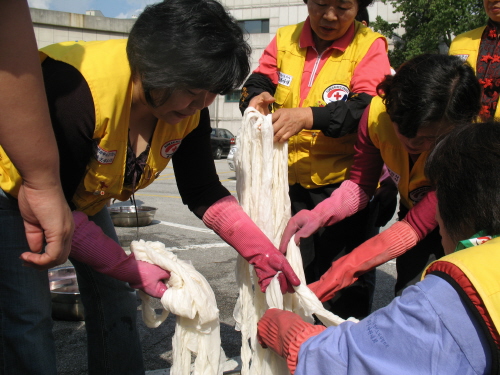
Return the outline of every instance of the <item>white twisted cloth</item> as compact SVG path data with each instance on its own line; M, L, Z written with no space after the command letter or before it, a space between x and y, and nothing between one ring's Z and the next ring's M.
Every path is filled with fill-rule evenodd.
M136 259L158 265L171 273L168 288L160 300L164 309L161 315L157 315L151 304L151 297L140 291L139 294L142 300L142 309L143 319L146 325L151 328L156 328L165 320L170 312L176 315L176 324L175 333L172 340L173 356L173 364L171 368L171 374L186 375L222 375L226 357L221 345L220 335L219 314L214 294L206 279L189 263L178 259L176 255L165 249L164 243L140 240L132 242L130 247L135 255ZM192 366L192 355L197 356Z
M291 206L288 193L288 144L273 144L273 131L271 115L264 116L250 106L244 113L243 122L237 138L238 151L235 162L237 178L237 192L240 204L245 211L274 244L278 248L284 228L291 216ZM277 375L290 374L285 361L270 350L262 348L257 340L257 322L268 308L279 308L297 313L307 322L313 323L315 314L326 326L337 325L343 322L343 319L324 309L322 304L306 285L300 251L292 238L287 249L287 259L301 281L301 285L295 288L295 293L282 295L276 276L268 288L265 295L260 291L253 268L242 257L238 256L236 270L236 278L239 289L239 295L233 314L236 321L236 328L242 332L242 346L241 351L242 367L241 374Z

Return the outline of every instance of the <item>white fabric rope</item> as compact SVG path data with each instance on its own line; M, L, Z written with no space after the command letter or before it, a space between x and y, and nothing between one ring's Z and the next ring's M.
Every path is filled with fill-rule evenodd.
M189 263L178 259L176 255L166 249L164 243L140 240L132 242L130 247L135 255L136 259L158 265L171 273L167 290L161 298L161 303L164 309L158 316L151 304L152 298L139 290L142 301L142 313L145 324L151 328L156 328L168 317L169 311L176 315L176 322L175 333L172 339L173 361L170 374L187 375L222 375L226 357L221 345L220 334L219 313L213 291L205 278ZM192 354L197 357L192 365Z
M237 178L237 193L240 204L245 211L274 244L278 248L282 234L291 215L291 207L288 191L288 144L273 143L273 131L271 115L265 116L250 106L245 112L237 140L238 151L235 160L235 166ZM288 245L286 257L290 264L301 281L301 285L295 288L295 293L282 295L276 275L264 295L260 290L253 268L239 255L236 267L236 278L239 289L239 295L233 314L236 321L236 329L241 330L242 338L241 358L242 362L241 375L278 375L289 374L285 361L269 349L263 349L257 341L257 322L267 309L273 307L295 312L307 322L314 323L313 313L327 326L337 325L343 322L343 319L324 309L322 304L306 284L300 251L292 239Z

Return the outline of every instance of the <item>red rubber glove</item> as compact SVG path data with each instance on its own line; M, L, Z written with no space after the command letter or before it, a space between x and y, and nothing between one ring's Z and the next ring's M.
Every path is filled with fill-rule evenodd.
M261 291L264 292L274 276L279 272L283 272L278 277L280 284L282 293L290 292L294 291L293 286L298 286L301 282L284 256L278 251L267 237L257 226L244 211L233 196L226 196L213 204L205 213L203 217L203 221L207 227L213 230L225 241L230 245L246 260L253 265L258 278Z
M364 208L369 203L369 198L363 190L355 183L349 180L345 180L338 189L333 192L331 196L320 203L312 210L301 210L290 219L284 231L279 248L281 253L285 254L291 237L295 234L294 241L299 246L300 239L309 237L316 232L319 228L332 225L353 214Z
M302 320L299 315L289 311L285 311L278 309L268 309L259 322L257 327L258 331L258 341L264 348L268 347L286 360L291 373L293 374L296 368L298 355L301 344L311 337L320 333L327 328L320 325L315 326Z
M401 255L414 246L420 240L414 229L406 221L402 220L394 224L386 230L368 240L359 246L350 253L333 262L332 267L321 276L320 280L309 285L308 286L322 302L332 299L336 292L354 283L358 277L373 268Z
M99 272L129 283L131 287L140 289L149 295L160 299L168 288L163 281L170 279L170 273L155 265L142 261L136 260L134 254L128 256L122 248L113 240L104 234L101 228L91 221L89 221L86 214L74 210L73 215L75 226L70 257L90 266L95 270Z

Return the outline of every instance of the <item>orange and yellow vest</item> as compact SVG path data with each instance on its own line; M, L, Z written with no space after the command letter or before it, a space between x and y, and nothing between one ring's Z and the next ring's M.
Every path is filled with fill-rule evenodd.
M476 73L477 62L481 40L482 35L486 27L487 26L482 27L478 28L459 35L454 39L450 47L448 55L460 56L463 60L468 62ZM500 118L500 106L497 106L495 113L495 118Z
M496 353L497 363L497 370L500 350L500 337L499 333L500 319L500 236L483 244L471 247L449 254L430 264L425 271L422 278L429 274L436 274L449 281L462 296L467 296L473 306L477 310L476 315L486 323L486 329L492 337L491 345L493 353Z
M373 97L370 107L368 119L368 130L371 141L379 150L393 180L397 185L400 196L401 203L409 210L424 197L431 189L431 185L424 173L425 162L430 152L428 151L420 154L410 171L410 162L409 155L399 140L391 120L387 112L381 97Z
M320 130L304 130L289 139L289 156L288 160L289 168L289 185L299 183L304 187L310 189L325 185L339 183L344 180L353 162L354 146L357 134L352 134L339 138L326 137ZM344 52L334 49L332 53L321 70L301 107L325 106L324 95L331 94L336 87L341 86L350 91L352 76L357 65L364 57L375 40L381 38L385 39L382 35L374 32L357 21L355 27L355 36L350 44ZM279 29L276 36L277 46L277 68L284 79L280 79L275 94L274 109L285 108L296 108L300 106L300 89L307 48L300 48L299 41L304 22L294 25L287 26Z
M132 77L126 53L126 39L92 42L67 42L50 45L40 50L40 58L42 62L47 56L71 65L80 71L89 86L94 102L96 123L93 136L94 144L93 155L87 166L86 173L72 200L78 210L92 216L102 209L110 198L123 201L129 199L132 194L132 189L123 187L127 151L129 122L132 99ZM198 126L200 114L198 113L174 125L158 121L152 139L146 167L135 189L141 189L151 184L161 171L165 168L185 137ZM0 188L16 198L22 181L21 176L4 151L0 147Z

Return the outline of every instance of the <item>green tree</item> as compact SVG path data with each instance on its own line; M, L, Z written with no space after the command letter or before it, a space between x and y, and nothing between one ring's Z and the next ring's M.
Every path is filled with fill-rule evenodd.
M419 54L426 53L439 53L439 46L450 46L454 36L486 24L487 18L483 6L483 0L381 0L385 4L390 3L396 12L401 12L401 17L399 23L389 23L378 16L375 22L370 25L376 30L394 41L394 49L388 53L392 67L396 68L404 62ZM400 27L405 30L403 35L396 34L395 30Z

